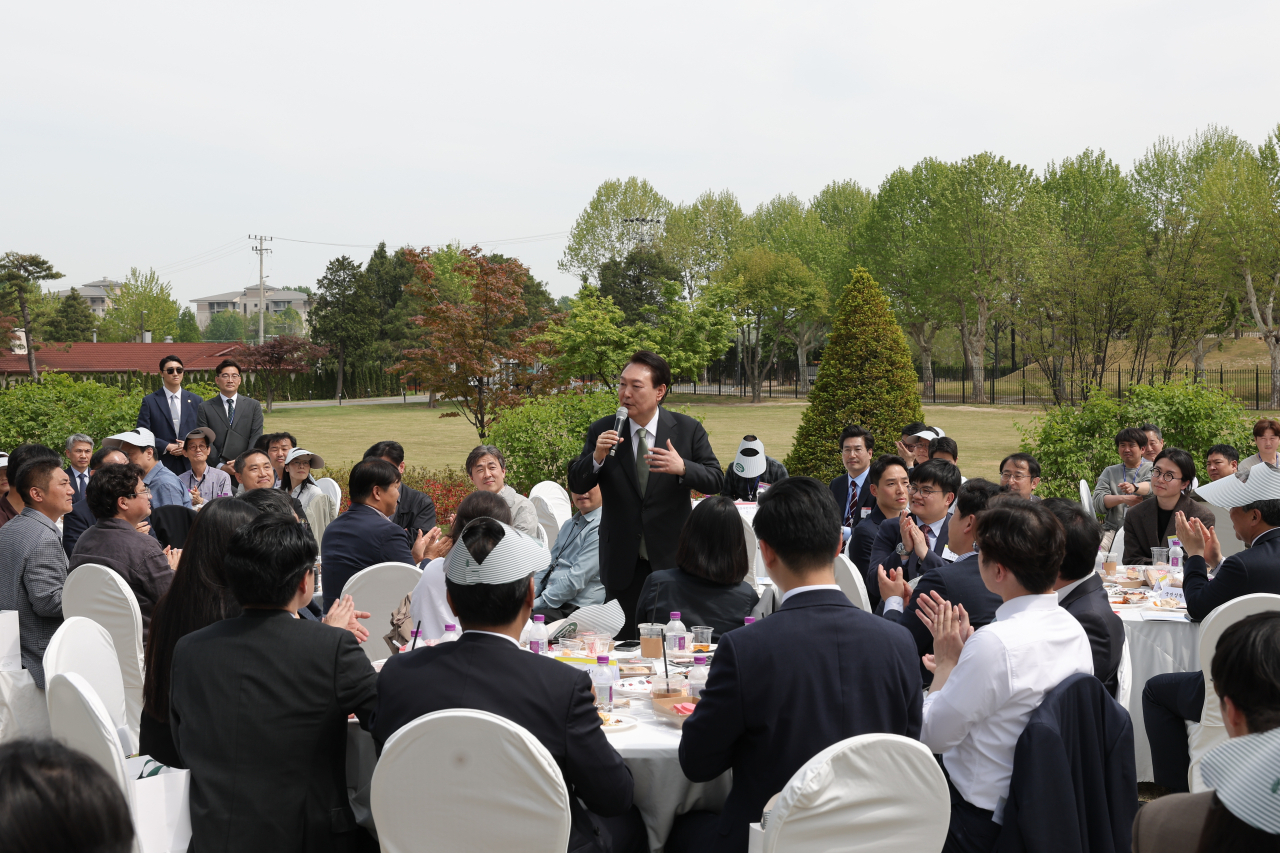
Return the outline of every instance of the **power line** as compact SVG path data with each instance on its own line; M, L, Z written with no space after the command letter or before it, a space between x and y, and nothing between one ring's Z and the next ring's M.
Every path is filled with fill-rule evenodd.
M232 246L236 247L237 251L243 248L239 241L240 237L219 246L174 262L156 267L157 271L163 270L186 265L190 262L196 261L210 255L224 251Z

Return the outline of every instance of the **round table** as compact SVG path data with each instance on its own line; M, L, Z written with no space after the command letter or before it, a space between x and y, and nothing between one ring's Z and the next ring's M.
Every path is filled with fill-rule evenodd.
M1133 723L1137 777L1138 781L1152 781L1151 751L1144 725L1142 707L1142 691L1148 679L1159 674L1177 672L1200 671L1199 644L1200 623L1188 621L1162 621L1168 617L1186 614L1168 614L1139 609L1117 611L1124 625L1131 666L1131 692L1127 708Z

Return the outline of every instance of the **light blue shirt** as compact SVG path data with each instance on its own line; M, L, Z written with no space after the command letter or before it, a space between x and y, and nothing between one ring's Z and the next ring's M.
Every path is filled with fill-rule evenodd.
M191 500L190 495L183 487L177 476L162 464L157 462L143 479L143 483L147 486L151 493L151 503L152 509L170 505L181 505L191 509Z
M565 523L558 533L550 564L535 575L535 590L540 591L533 608L559 608L569 605L578 608L591 604L602 604L605 599L605 590L599 575L599 531L602 508L598 507L589 513L576 515Z

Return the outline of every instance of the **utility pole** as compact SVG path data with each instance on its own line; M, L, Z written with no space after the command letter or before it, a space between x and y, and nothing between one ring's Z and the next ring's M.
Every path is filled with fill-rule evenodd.
M264 242L271 241L272 237L249 235L249 239L258 241L258 246L250 248L259 255L260 269L259 335L259 346L265 342L265 285L263 261L265 253L271 252L271 249L264 248Z

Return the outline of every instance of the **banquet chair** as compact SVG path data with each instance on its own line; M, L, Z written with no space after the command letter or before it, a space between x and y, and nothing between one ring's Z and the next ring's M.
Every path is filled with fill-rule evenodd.
M775 612L778 606L778 595L776 586L770 585L763 589L758 602L752 609L749 615L759 620Z
M82 616L102 626L111 637L123 681L128 727L137 744L143 704L144 658L142 620L136 597L122 577L112 570L99 564L85 563L71 571L64 586L62 603L64 618Z
M864 582L858 569L842 552L836 556L834 563L834 570L836 582L854 605L865 612L872 612L868 594Z
M1128 709L1131 696L1132 684L1132 663L1129 644L1126 638L1122 648L1122 655L1117 674L1117 692L1116 699L1120 705Z
M64 620L51 639L43 658L43 664L46 680L58 674L75 673L83 677L93 688L111 720L126 755L133 755L137 750L137 738L127 724L125 692L119 663L111 637L103 627L85 617L75 616Z
M752 827L755 834L763 830L762 853L843 853L862 850L873 853L934 853L941 850L947 835L951 804L946 780L936 759L921 742L898 735L875 733L842 740L815 755L794 774L776 798L762 825Z
M341 506L341 489L339 485L333 478L325 477L317 480L316 483L325 494L330 497L334 504L335 512L339 510Z
M759 550L758 539L750 522L742 518L747 553L748 571L744 579L759 593L761 586L757 574L757 570L764 570L763 562Z
M371 613L367 626L371 636L361 647L372 661L386 658L386 645L379 639L391 626L391 617L406 596L413 591L422 574L421 570L409 564L396 562L384 562L361 570L348 579L340 596L351 595L357 609Z
M1079 480L1079 490L1080 500L1085 510L1090 513L1096 515L1093 505L1092 498L1092 492L1086 480Z
M122 789L135 828L134 853L166 853L187 849L191 834L189 810L189 771L169 769L163 774L137 778L147 759L141 757L127 760L109 714L88 680L77 672L55 674L47 681L51 728L54 738L95 760Z
M518 850L522 853L563 853L568 844L571 820L567 788L560 770L548 750L524 728L492 713L466 709L450 709L423 715L388 738L372 776L371 807L382 853L414 853L426 849L446 851L465 850L494 851ZM429 802L432 816L428 826L423 821L423 805Z
M573 505L570 494L559 483L552 481L540 481L530 490L529 497L531 501L538 497L542 498L546 504L554 520L554 524L557 531L573 515Z
M1205 694L1200 723L1187 722L1188 748L1191 761L1188 773L1188 782L1191 793L1200 793L1210 789L1202 779L1200 771L1201 761L1208 752L1228 739L1217 694L1212 685L1211 664L1220 637L1227 628L1247 617L1262 612L1280 610L1280 595L1265 593L1254 593L1231 600L1214 609L1201 623L1198 645L1200 662L1205 684Z
M557 538L560 526L556 522L556 518L545 498L540 495L536 495L530 499L534 506L537 513L538 523L548 549L553 548Z
M1118 553L1123 555L1124 551L1124 536L1125 532L1123 527L1116 531L1112 543L1110 547L1111 553Z

